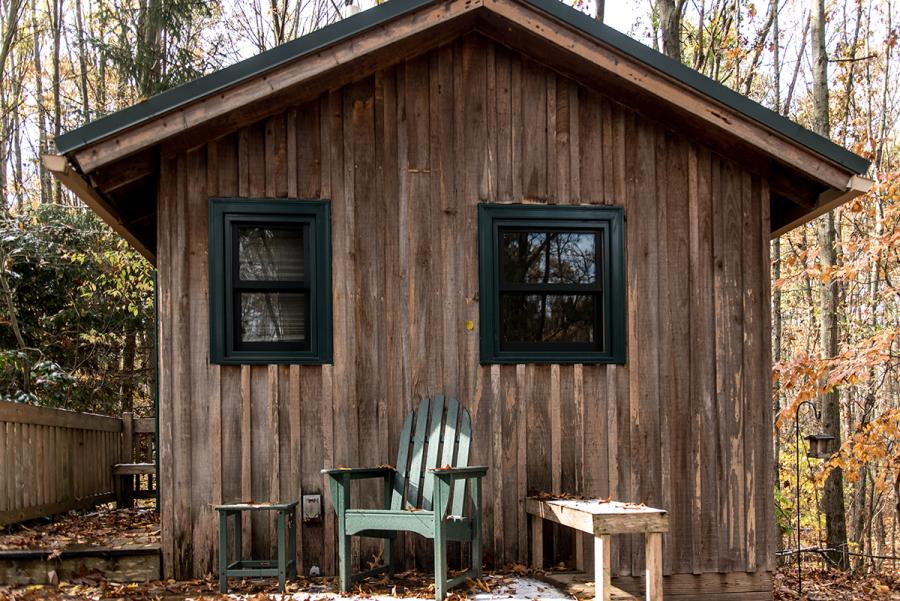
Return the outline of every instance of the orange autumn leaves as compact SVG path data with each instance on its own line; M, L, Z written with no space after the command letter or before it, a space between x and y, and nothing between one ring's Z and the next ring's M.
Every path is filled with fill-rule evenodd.
M838 260L833 267L823 266L818 259L818 246L801 231L786 237L781 245L789 250L781 256L782 277L774 282L774 287L795 299L804 298L810 306L821 285L831 283L838 287L841 300L840 351L834 358L824 358L816 349L816 314L811 311L806 315L795 311L792 318L805 321L805 326L787 335L783 348L786 359L773 366L773 381L783 399L783 408L776 418L776 428L790 426L800 402L811 401L835 389L842 390L842 403L856 403L855 407L844 407L845 440L841 447L819 470L819 477L824 477L832 468L841 467L850 482L858 478L861 467L871 462L882 465L878 486L885 487L900 475L900 410L895 403L877 405L866 410L861 400L872 394L884 395L886 383L895 379L893 373L900 365L900 330L897 326L897 308L900 302L900 171L881 175L872 190L841 208L836 221L839 233ZM807 334L803 339L797 335L801 331Z

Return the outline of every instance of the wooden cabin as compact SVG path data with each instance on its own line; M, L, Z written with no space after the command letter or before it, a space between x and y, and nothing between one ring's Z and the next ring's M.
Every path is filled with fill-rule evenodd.
M60 136L46 166L158 268L160 478L164 573L185 579L217 571L215 503L244 500L290 500L323 494L322 518L301 523L296 536L299 569L333 573L336 559L334 518L320 468L390 463L404 414L420 399L440 392L460 398L474 423L473 461L490 467L485 484L485 559L491 568L528 561L529 543L523 499L534 490L643 502L669 510L670 528L664 542L667 597L675 599L771 599L775 538L770 360L770 239L866 191L868 162L555 0L394 0ZM627 538L615 547L614 584L632 591L641 584L643 547ZM274 543L272 523L253 518L242 525L246 550L265 554ZM545 557L571 564L581 541L548 530ZM399 562L429 570L430 548L411 537L394 547ZM364 566L380 552L379 541L353 545L354 560ZM376 504L381 491L362 488L363 501Z

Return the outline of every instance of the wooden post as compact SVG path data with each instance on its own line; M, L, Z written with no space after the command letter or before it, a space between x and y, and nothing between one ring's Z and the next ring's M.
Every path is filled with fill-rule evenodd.
M121 458L120 463L133 463L133 432L134 428L133 419L133 414L130 412L124 412L122 415L123 428L122 447Z
M531 515L532 547L532 567L535 569L543 569L543 519L535 515Z
M594 536L594 567L595 597L596 601L610 601L611 593L611 546L610 535Z
M646 574L646 601L662 601L663 597L662 572L662 533L656 532L648 532L645 536Z
M123 430L122 441L122 447L120 457L120 463L133 463L134 450L133 437L133 414L130 412L123 412L122 417ZM117 504L118 507L133 507L133 500L134 480L135 476L131 475L114 476L117 480L116 487L118 493Z

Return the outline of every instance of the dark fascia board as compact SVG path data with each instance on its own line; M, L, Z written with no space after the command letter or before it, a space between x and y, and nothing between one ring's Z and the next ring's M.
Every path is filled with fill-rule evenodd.
M382 4L206 76L154 96L145 101L92 122L57 137L55 143L60 153L68 154L123 130L235 85L243 81L397 18L441 0L390 0ZM857 174L865 174L870 166L869 161L686 66L666 56L558 0L518 0L523 3L543 12L586 35L614 48L631 59L641 62L685 85Z

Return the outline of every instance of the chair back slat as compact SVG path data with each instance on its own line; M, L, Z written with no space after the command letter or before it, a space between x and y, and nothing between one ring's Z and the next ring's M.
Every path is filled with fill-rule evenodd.
M428 439L426 443L427 447L425 453L426 457L423 476L421 506L422 510L431 510L434 487L434 479L429 470L438 467L438 463L444 415L444 395L435 395L430 404L431 415Z
M396 466L396 470L391 501L391 509L395 510L399 510L403 508L403 499L407 480L410 446L414 412L410 412L405 418L400 436Z
M452 398L448 400L445 423L441 439L442 443L441 458L439 462L439 468L448 465L454 466L456 465L454 456L457 445L458 415L459 411L459 404L458 399ZM447 505L451 498L448 496L443 507L438 508L442 515L446 513Z
M456 461L453 467L468 467L469 454L472 432L471 418L467 409L463 408L458 431L457 442L457 450ZM464 505L466 484L466 480L457 480L452 491L452 515L462 515Z
M409 466L408 479L407 506L418 508L421 495L422 476L427 429L430 399L422 399L418 407L415 423L415 428L412 434L412 453Z
M432 399L422 399L416 408L405 417L399 443L393 491L391 497L391 509L397 510L413 508L427 510L432 510L435 481L429 470L447 465L458 467L467 467L472 428L469 412L454 398L446 399L441 395L437 395ZM451 492L454 515L461 515L466 485L464 481L458 481ZM447 509L446 505L439 509L443 512Z
M438 467L449 465L455 465L454 460L454 453L456 449L457 428L459 408L459 403L457 399L450 398L447 405L446 418L442 438L442 447L441 458L439 462Z

